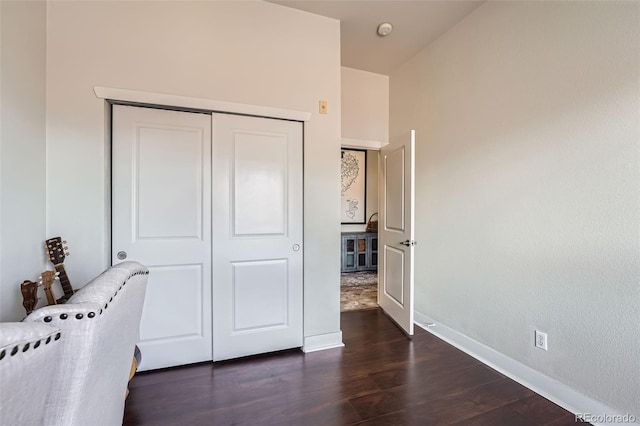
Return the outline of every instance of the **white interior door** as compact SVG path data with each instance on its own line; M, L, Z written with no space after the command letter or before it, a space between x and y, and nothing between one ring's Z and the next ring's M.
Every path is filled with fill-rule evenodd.
M214 197L213 202L214 269L213 286L214 361L302 346L302 262L303 256L302 235L302 123L271 119L220 114L213 114Z
M124 259L135 260L149 267L150 272L140 328L139 344L142 354L140 369L147 370L208 360L212 359L211 285L211 115L125 106L113 106L112 128L112 263L118 263Z
M409 134L381 149L381 201L379 233L379 242L380 250L378 299L381 307L408 335L413 335L414 325L414 274L413 267L414 245L414 196L415 174L414 158L415 148L415 133L413 129Z

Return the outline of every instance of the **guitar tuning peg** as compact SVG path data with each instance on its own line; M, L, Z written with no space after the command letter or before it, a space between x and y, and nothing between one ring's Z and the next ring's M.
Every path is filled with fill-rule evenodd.
M63 239L62 244L67 244L67 242L68 241L64 240Z
M65 252L65 256L68 256L66 257L70 256L70 253L69 252Z
M64 250L68 250L68 246L64 246L63 248Z

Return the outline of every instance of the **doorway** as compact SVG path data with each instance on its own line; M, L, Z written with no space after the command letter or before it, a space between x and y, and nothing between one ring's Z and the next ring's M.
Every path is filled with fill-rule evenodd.
M365 163L358 166L365 171L362 175L363 181L358 183L364 186L364 201L357 206L363 210L357 223L345 223L345 219L350 220L343 215L341 226L341 262L340 311L345 312L359 310L374 309L378 307L378 240L377 227L378 221L379 151L344 148L342 152L343 168L343 190L345 185L345 168L349 167L349 162L353 165L355 161ZM348 199L343 195L343 209L349 209ZM345 159L345 155L350 155L355 150L353 157ZM362 156L356 155L362 151Z

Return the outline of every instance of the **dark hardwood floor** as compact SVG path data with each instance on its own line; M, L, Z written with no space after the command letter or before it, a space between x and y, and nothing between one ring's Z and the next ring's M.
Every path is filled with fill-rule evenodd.
M378 425L426 425L447 424L470 425L566 425L574 423L574 416L570 413L419 328L412 340L406 338L380 309L342 313L343 339L347 347L305 354L298 350L287 351L214 364L209 363L139 374L132 379L125 411L124 425L346 425L355 424Z

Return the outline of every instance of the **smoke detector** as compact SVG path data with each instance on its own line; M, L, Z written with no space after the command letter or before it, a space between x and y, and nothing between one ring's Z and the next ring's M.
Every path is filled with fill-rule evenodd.
M377 34L382 37L384 37L391 33L391 32L393 28L392 24L387 22L385 22L380 24L377 28Z

